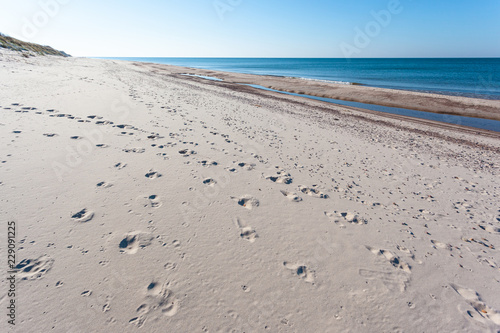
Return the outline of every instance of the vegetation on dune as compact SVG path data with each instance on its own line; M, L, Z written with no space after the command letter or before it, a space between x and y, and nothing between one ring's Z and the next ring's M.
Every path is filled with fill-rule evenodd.
M0 33L0 48L3 48L15 51L22 52L24 56L37 55L53 55L57 56L70 57L66 52L56 50L49 46L45 46L33 43L25 42L12 37L10 37L4 34Z

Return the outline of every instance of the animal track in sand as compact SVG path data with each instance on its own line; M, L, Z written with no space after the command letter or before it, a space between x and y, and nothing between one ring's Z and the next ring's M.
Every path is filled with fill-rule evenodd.
M157 314L172 317L177 313L179 306L179 302L173 292L168 288L169 284L167 283L162 284L155 281L152 281L146 288L146 295L143 303L136 309L137 315L128 322L139 327L142 327L149 317L154 316Z
M80 136L71 136L70 139L76 140L80 140L84 138Z
M251 243L255 242L256 238L258 238L258 234L256 232L252 227L248 226L244 226L240 219L238 217L235 221L235 225L239 228L240 232L240 237L250 242Z
M310 196L318 198L323 198L325 199L330 197L327 195L315 188L315 185L312 185L314 186L310 188L302 185L298 185L300 186L298 187L301 192Z
M54 137L59 135L55 133L54 133L44 133L43 135L47 137Z
M406 262L402 261L399 257L395 255L391 252L386 250L380 249L376 249L369 246L365 246L366 248L374 254L388 261L392 266L401 270L407 273L411 273L411 267Z
M325 210L324 214L329 218L331 219L342 227L346 226L341 221L345 221L352 224L359 224L357 225L367 224L367 220L360 218L357 214L350 212L337 212L339 211L327 212Z
M138 250L144 248L152 243L153 237L150 233L146 233L137 231L125 235L125 237L120 241L119 246L120 252L124 253L133 254L137 253Z
M295 193L291 192L286 192L288 191L281 190L280 192L289 200L293 202L298 202L302 201L302 198Z
M145 152L145 148L131 148L129 149L122 149L124 152L129 153L143 153Z
M240 197L241 198L231 196L231 198L232 200L237 202L239 206L245 207L245 208L250 210L254 208L259 206L259 201L253 197L248 195L244 195L246 196Z
M110 146L106 144L96 144L96 147L101 148L107 148Z
M291 271L292 271L293 274L298 276L305 281L309 283L314 283L314 272L308 269L305 265L295 264L290 263L286 261L284 262L283 263L284 267Z
M496 332L500 327L500 312L490 307L486 304L482 300L479 294L475 291L470 289L464 288L454 284L449 285L476 311L474 312L467 310L466 313L466 317L474 319L474 320L495 330Z
M150 171L149 169L149 172L145 174L145 177L150 179L154 179L157 178L162 177L162 174L159 173L151 169Z
M75 220L77 222L83 223L88 222L93 219L94 215L94 212L90 211L85 208L80 211L72 215L71 218Z
M207 178L203 180L203 184L210 186L214 186L217 182L213 179L211 178Z
M34 280L42 278L52 267L54 260L46 255L44 255L36 259L24 259L14 267L18 271L17 276L23 280Z

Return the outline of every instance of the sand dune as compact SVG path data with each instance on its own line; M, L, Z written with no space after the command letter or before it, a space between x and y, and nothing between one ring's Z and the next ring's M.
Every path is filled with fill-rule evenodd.
M17 332L470 332L494 332L500 330L499 182L500 138L449 126L442 126L354 110L290 96L274 97L265 93L227 88L204 81L124 62L86 59L45 57L25 58L4 51L0 59L0 213L2 220L17 222ZM0 297L2 308L9 302L4 288ZM0 249L6 259L6 245L2 241Z

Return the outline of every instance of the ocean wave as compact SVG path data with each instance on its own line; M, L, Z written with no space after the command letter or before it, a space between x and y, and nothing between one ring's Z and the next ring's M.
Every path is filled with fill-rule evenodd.
M289 78L295 78L303 80L319 82L332 83L336 84L351 85L359 85L359 83L343 81L329 80L315 79L311 78L297 77L286 77Z

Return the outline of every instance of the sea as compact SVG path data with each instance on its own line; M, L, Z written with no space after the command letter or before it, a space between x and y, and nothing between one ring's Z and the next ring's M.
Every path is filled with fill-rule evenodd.
M113 59L155 63L250 74L296 77L309 80L317 80L349 84L359 84L368 86L445 94L486 99L500 100L500 58L384 58L356 59L334 58L110 58Z

